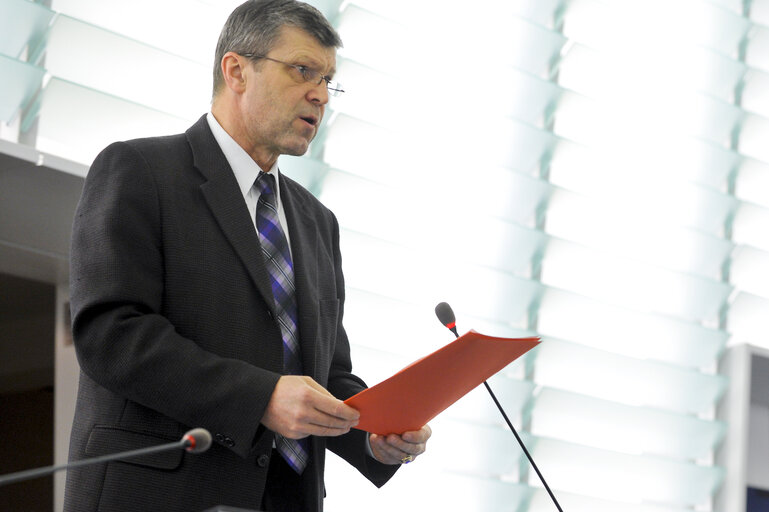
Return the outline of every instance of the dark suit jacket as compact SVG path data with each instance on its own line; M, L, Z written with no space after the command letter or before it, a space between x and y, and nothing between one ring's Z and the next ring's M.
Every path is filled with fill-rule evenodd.
M282 369L282 345L267 272L262 259L258 237L232 171L203 117L184 134L116 143L105 149L92 164L74 222L71 262L71 302L74 340L82 371L70 448L70 460L75 460L177 440L191 427L206 427L216 438L210 451L196 456L179 450L127 462L110 463L68 471L65 511L196 511L220 504L259 510L274 434L259 424ZM350 349L343 325L344 286L339 248L339 228L334 215L298 184L282 175L280 184L292 244L304 371L341 400L366 387L351 371ZM364 433L355 430L339 438L311 438L311 461L303 476L303 489L310 502L309 510L322 510L324 456L327 445L379 486L387 482L397 467L380 464L365 454Z

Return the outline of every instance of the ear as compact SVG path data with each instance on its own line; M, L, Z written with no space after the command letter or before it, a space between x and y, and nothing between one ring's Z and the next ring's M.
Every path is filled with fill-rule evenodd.
M233 52L227 52L222 58L220 65L223 77L226 87L236 93L241 93L245 91L246 77L244 72L248 59Z

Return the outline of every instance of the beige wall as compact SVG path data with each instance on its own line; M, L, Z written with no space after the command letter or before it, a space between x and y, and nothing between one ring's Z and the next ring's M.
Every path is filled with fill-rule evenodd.
M68 454L69 439L76 397L79 368L76 360L74 348L71 343L68 303L69 299L69 291L68 286L62 285L57 288L56 301L55 369L55 401L54 432L54 459L56 465L66 463ZM54 478L54 510L60 512L63 508L63 500L65 476L65 472L61 472Z

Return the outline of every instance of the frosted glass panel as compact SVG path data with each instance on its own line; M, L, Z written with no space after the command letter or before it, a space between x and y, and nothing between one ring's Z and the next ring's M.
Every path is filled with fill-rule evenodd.
M447 170L447 181L437 181L433 188L438 194L423 195L424 188L417 186L405 188L397 187L395 182L380 184L332 169L323 181L320 199L335 212L342 226L355 231L366 232L379 238L429 250L466 258L472 261L497 261L498 268L520 269L525 255L530 255L534 245L539 246L544 237L541 233L533 233L527 227L534 225L538 209L548 196L550 188L546 183L505 169L479 170L480 179L468 181L465 185L451 180L452 173ZM487 249L508 246L507 236L523 244L519 247L520 253L503 255L509 261L499 261L500 254L487 253ZM477 248L470 244L458 244L455 239L460 233L480 244ZM392 209L393 197L409 205L409 209ZM452 206L463 202L472 204L472 210L463 210ZM492 181L499 186L487 186Z
M441 301L440 297L458 296L452 306L473 315L505 322L516 326L525 325L528 309L541 291L541 284L480 266L470 266L457 270L450 260L436 260L428 255L413 251L363 235L346 232L342 238L342 248L346 257L345 270L346 282L348 286L371 291L377 294L393 298L401 296L403 290L409 290L409 300L418 302L429 301L435 304ZM387 261L375 272L371 272L371 261Z
M753 69L747 72L742 92L742 99L741 106L745 109L765 117L769 117L769 73Z
M636 504L645 502L668 503L679 506L706 505L723 478L723 471L718 468L706 467L655 457L624 454L590 448L548 439L539 438L531 452L539 467L547 469L547 480L551 487L565 491ZM537 475L530 475L529 481L532 485Z
M378 295L370 291L361 290L347 285L347 296L344 323L349 339L354 346L353 353L357 350L371 349L388 355L381 359L382 367L372 374L374 378L369 378L367 373L362 375L368 383L373 383L383 380L417 359L442 347L454 339L453 335L437 321L434 312L435 305L442 300L451 300L451 296L437 300L432 299L406 302L403 297L395 298ZM391 330L380 328L381 318L390 319L391 325L407 334L393 337ZM372 312L376 315L377 320L372 320Z
M745 159L740 166L735 183L735 195L739 198L747 202L751 202L769 208L769 163L765 163L752 159Z
M478 477L497 478L504 476L511 478L518 478L519 474L518 468L525 456L508 427L485 426L453 420L446 416L439 416L432 421L431 425L435 433L430 440L430 449L435 451L435 456L429 463L450 472L457 472ZM458 458L457 453L465 454Z
M671 506L622 502L603 500L570 493L558 492L558 500L564 510L571 512L685 512L691 512L691 508L682 508ZM555 508L546 491L542 490L534 493L526 512L552 512Z
M605 190L613 185L646 184L647 189L651 183L666 183L665 187L683 187L687 184L695 183L716 191L725 192L729 174L742 158L737 153L697 139L690 138L657 140L650 149L628 157L633 140L628 140L616 145L595 148L567 141L559 141L551 162L551 176L563 183L566 188L583 191Z
M562 208L570 213L572 217L563 219L573 224L590 221L578 229L599 231L603 228L616 229L621 225L634 236L644 236L644 231L653 231L653 226L665 227L670 226L694 229L717 236L722 233L726 219L737 208L737 201L732 197L697 186L679 182L668 183L634 177L626 181L614 179L603 181L591 190L581 190L579 195L569 191L555 194L549 208L548 225L552 226L559 217ZM554 169L552 179L554 184L577 188L586 187L586 183L580 184L569 178L568 169ZM569 231L576 232L575 226L569 225ZM585 197L584 192L594 196ZM611 211L612 215L606 215L606 211ZM579 220L577 215L585 217Z
M765 163L769 163L769 144L766 143L766 134L769 133L769 119L755 115L748 115L745 120L742 126L739 143L740 151L746 155L757 159Z
M26 0L3 0L0 4L0 48L0 54L14 58L20 57L25 48L35 54L50 21L54 17L54 12L40 4ZM30 55L31 58L37 55Z
M745 65L706 48L694 46L680 47L663 46L651 48L646 40L640 47L626 48L616 39L604 43L612 46L600 50L594 45L576 43L564 56L559 66L559 83L567 88L597 99L617 100L621 96L633 95L638 100L654 103L660 102L660 106L667 105L670 97L684 95L688 91L699 91L724 101L731 101L736 87L746 70ZM616 24L612 29L625 31L628 27Z
M568 392L545 388L537 395L532 413L531 433L539 437L547 437L622 452L666 456L681 459L706 459L725 433L725 424L718 422L702 420L689 416L618 404ZM570 425L565 430L562 425Z
M221 28L230 12L242 2L238 0L216 0L212 2L180 0L133 0L129 2L118 2L86 0L51 0L53 9L63 14L103 28L107 30L148 44L202 63L209 67L213 65L214 50Z
M769 252L748 246L740 246L735 249L732 259L730 270L730 280L740 289L745 291L765 298L769 298Z
M482 62L485 66L502 64L514 67L543 78L549 77L552 63L566 40L562 35L518 17L502 15L491 17L481 8L456 10L443 8L440 16L435 16L435 11L427 5L421 17L418 4L411 2L409 6L410 17L399 17L398 23L353 4L347 5L340 15L337 25L340 34L345 42L345 49L340 52L343 56L362 62L368 62L373 68L400 76L414 77L424 73L433 73L417 63L429 60L434 66L441 58L454 63L460 60L470 66ZM456 27L461 24L476 26L481 23L484 29L473 32L473 45L468 45L465 38L456 38ZM379 43L384 40L389 41L385 47ZM474 51L480 47L485 48L484 52ZM406 54L410 55L409 60L401 57Z
M747 43L746 54L745 60L748 65L769 73L769 26L753 26L750 37Z
M359 481L361 477L357 471L330 453L327 459L326 480L327 495L324 506L328 511L359 510L360 503L365 503L365 512L390 512L404 507L404 496L408 503L407 507L414 510L477 512L508 512L512 510L525 510L529 499L535 490L525 485L506 482L499 479L484 478L460 473L438 471L429 464L420 464L430 458L424 457L419 463L410 464L407 473L401 470L397 476L380 489L366 483L355 486L356 504L350 505L350 485Z
M39 113L37 148L44 152L49 152L81 163L90 164L101 149L115 141L146 136L152 134L162 135L182 132L190 126L191 122L164 113L59 79L51 79L45 88Z
M344 82L346 94L333 99L333 111L342 114L355 115L361 120L391 129L397 129L402 125L404 114L412 115L416 112L422 112L426 115L445 116L445 104L452 103L452 118L477 118L481 114L493 113L494 118L509 117L529 125L543 128L549 119L549 112L562 90L554 84L512 67L501 66L494 69L495 80L487 80L481 85L483 93L477 96L473 102L454 104L456 92L453 88L437 88L402 77L395 76L372 68L349 58L344 58L337 61L337 76ZM386 103L380 100L387 98Z
M765 251L769 251L769 237L766 236L769 231L769 208L747 203L741 203L735 216L733 227L733 240L738 243L747 245L751 245Z
M697 0L682 0L672 3L659 0L644 1L634 0L615 3L607 3L594 0L579 0L570 3L563 32L570 37L602 50L626 53L628 49L646 48L650 51L701 45L733 58L737 55L739 43L750 27L750 23L734 11L707 1ZM654 38L649 38L649 30L654 30Z
M762 25L769 26L769 3L765 0L753 0L751 4L750 14L750 18L757 23Z
M345 43L345 47L339 51L339 56L361 62L377 70L399 76L404 72L402 55L410 50L406 39L405 28L403 24L383 17L354 5L348 5L340 14L335 25L342 39ZM391 37L392 34L400 34L398 38ZM381 41L388 41L388 45L384 46Z
M508 429L503 417L496 407L488 391L481 385L466 395L445 411L446 417L484 425L495 425L503 429ZM513 379L504 376L502 372L488 379L489 385L511 421L519 425L521 416L528 408L534 386L532 382Z
M279 162L280 173L284 173L299 183L313 193L317 194L323 180L328 170L328 166L322 161L312 157L312 146L307 154L299 157L297 156L281 155Z
M734 342L749 343L760 346L765 346L769 340L769 299L744 292L740 292L733 301L729 310L727 324Z
M15 118L21 108L24 108L41 86L44 73L43 69L35 66L0 54L0 74L3 78L0 82L0 121L9 122Z
M562 95L555 119L554 131L557 135L591 146L610 146L616 143L628 143L654 146L659 141L663 141L672 136L678 138L688 136L701 138L721 147L728 148L731 141L732 130L743 118L743 112L735 106L703 94L694 94L689 90L677 95L666 95L664 100L654 96L640 96L632 105L621 100L625 97L593 99L573 93ZM564 79L561 84L567 88L571 85Z
M692 218L683 210L678 218L685 224L692 221L699 226L673 225L657 215L653 208L646 208L641 211L626 209L610 197L598 201L557 188L549 201L545 228L547 233L598 249L606 250L682 272L692 272L708 277L720 277L722 264L731 251L732 243L718 237L720 233L718 219L724 220L737 202L725 196L708 207L708 202L695 202L692 206L698 206L704 214L704 218ZM609 209L611 204L617 206L619 214ZM707 226L712 232L702 232ZM695 226L699 229L687 229Z
M446 167L465 170L469 168L504 167L526 173L539 169L541 158L551 151L557 140L551 133L508 119L469 118L462 120L479 128L460 140L452 120L447 119L444 127L426 131L422 125L403 125L396 131L382 128L342 114L328 122L325 150L325 159L332 166L349 172L364 173L373 179L384 180L392 175L388 172L401 166L404 162L435 171ZM444 154L424 151L427 148L451 148L451 152ZM495 147L497 152L478 152L477 147ZM366 159L365 165L361 161L362 157ZM392 151L396 146L399 151Z
M413 251L418 251L417 261L426 263L430 269L434 264L444 268L439 262L446 262L445 272L449 272L448 266L462 264L476 264L521 277L530 277L531 260L542 248L545 243L545 236L540 232L520 227L503 221L491 220L486 223L477 225L460 217L445 219L450 224L446 230L437 229L432 233L423 235L421 244L416 244L416 239L419 234L416 230L410 233L384 233L391 235L397 245L390 244L385 241L354 233L354 231L366 231L365 225L367 218L378 216L377 211L367 212L361 211L358 216L364 219L352 217L354 212L343 209L334 209L338 215L342 215L340 222L343 227L352 231L344 236L347 243L358 245L364 251L371 252L376 251L380 255L391 254L395 261L406 261L412 257ZM460 244L453 244L452 240L460 233L464 241ZM394 215L387 220L394 223L403 220ZM404 279L418 278L416 276L408 277L404 275ZM372 219L368 226L376 225ZM408 267L417 266L415 261ZM423 268L414 272L425 272ZM404 274L411 273L405 269ZM441 219L435 220L437 225ZM398 240L399 234L404 236Z
M609 303L613 303L639 311L665 314L694 322L716 322L721 309L732 289L729 285L716 281L665 270L628 259L622 259L599 253L580 245L561 240L551 239L545 252L542 266L541 281L550 286L567 290Z
M555 289L547 289L541 299L539 314L539 331L544 335L568 340L596 348L624 355L667 362L687 367L696 368L710 365L720 353L728 337L728 333L664 316L641 313Z
M64 15L57 18L50 31L46 60L47 70L58 78L72 82L191 121L208 111L211 93L211 67L185 59Z
M538 0L534 2L509 2L501 3L496 0L475 0L473 6L477 12L488 12L492 9L501 18L520 17L539 25L551 28L558 15L558 11L562 8L565 0ZM431 2L416 3L411 0L391 0L384 2L377 0L354 0L349 2L364 9L385 17L396 19L401 18L412 19L414 24L435 15L434 6ZM405 12L409 16L404 16Z
M535 364L535 382L540 385L633 406L667 410L681 414L706 414L726 389L727 381L723 376L706 374L672 365L615 354L562 340L546 337L538 348Z

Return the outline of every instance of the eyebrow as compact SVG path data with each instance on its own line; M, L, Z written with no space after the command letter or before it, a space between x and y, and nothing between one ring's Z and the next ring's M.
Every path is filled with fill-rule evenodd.
M329 72L324 74L320 70L320 63L315 59L309 56L301 54L289 60L289 62L293 62L297 65L305 66L319 72L324 76L331 78L333 78L336 72L336 68L332 67ZM301 64L301 62L307 62L307 64Z

